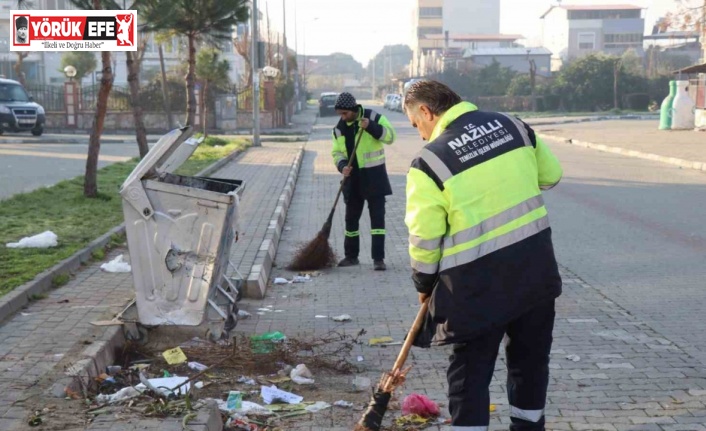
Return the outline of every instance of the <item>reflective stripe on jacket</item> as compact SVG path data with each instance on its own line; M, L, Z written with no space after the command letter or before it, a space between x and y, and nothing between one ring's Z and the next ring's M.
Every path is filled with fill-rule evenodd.
M473 104L463 102L450 109L439 121L428 144L413 162L407 176L407 207L405 221L410 231L409 248L416 289L424 293L432 293L431 314L437 325L435 343L440 344L462 341L493 325L505 323L539 302L558 296L561 291L561 283L554 255L547 213L540 189L552 187L561 180L562 170L556 158L530 127L514 117L499 113L479 111Z

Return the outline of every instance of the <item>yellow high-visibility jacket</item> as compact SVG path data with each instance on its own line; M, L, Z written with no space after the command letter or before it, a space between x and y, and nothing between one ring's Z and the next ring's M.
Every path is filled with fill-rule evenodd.
M515 117L500 113L480 111L469 102L462 102L443 114L427 145L413 162L407 176L407 201L405 221L409 229L409 249L415 285L419 292L431 294L430 310L431 318L436 325L434 343L439 344L462 342L493 326L507 323L541 302L555 298L561 294L561 282L551 240L551 231L541 189L551 188L561 180L562 170L557 159L530 127Z
M358 121L363 118L368 118L370 122L366 130L364 131L357 149L351 177L346 183L345 193L356 192L367 198L372 196L391 195L392 191L386 169L384 145L391 145L395 139L395 131L386 117L372 110L359 107L358 120L350 123L340 120L332 132L333 144L332 155L333 161L340 172L348 163L350 155L355 145L355 141L359 132Z

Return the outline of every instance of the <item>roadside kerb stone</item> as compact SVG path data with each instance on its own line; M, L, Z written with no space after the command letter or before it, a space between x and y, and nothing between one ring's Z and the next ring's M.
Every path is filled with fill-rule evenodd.
M304 152L304 147L301 147L293 163L283 190L279 197L278 204L274 211L270 220L270 226L260 246L250 273L247 277L243 294L246 298L260 299L264 298L272 268L279 244L279 240L286 220L286 216L293 196Z
M684 169L689 169L702 171L706 172L706 163L665 156L617 147L609 146L603 144L599 144L553 135L539 133L538 136L546 141L550 141L564 143L580 147L637 158L659 162L677 166Z
M34 280L19 286L0 298L0 323L12 316L28 304L32 295L39 295L47 292L53 288L53 279L58 275L75 273L85 263L91 260L93 252L106 246L114 235L124 235L126 226L122 224L102 235L78 252L37 276ZM227 164L243 154L244 150L238 150L199 172L194 176L208 176L217 171Z

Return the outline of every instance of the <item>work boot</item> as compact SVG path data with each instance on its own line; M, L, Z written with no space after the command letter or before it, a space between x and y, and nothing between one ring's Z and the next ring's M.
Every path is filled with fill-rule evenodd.
M338 263L339 268L340 267L347 267L352 266L359 265L359 261L358 258L350 257L346 257Z
M385 271L386 269L386 265L384 261L382 260L377 260L375 261L374 262L374 270L377 271Z

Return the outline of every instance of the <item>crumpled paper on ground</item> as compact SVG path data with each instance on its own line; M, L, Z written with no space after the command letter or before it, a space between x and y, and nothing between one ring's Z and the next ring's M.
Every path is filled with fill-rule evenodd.
M19 242L13 243L8 243L5 245L9 248L45 248L56 247L58 244L58 236L51 231L44 231L46 232L29 237L22 238Z

